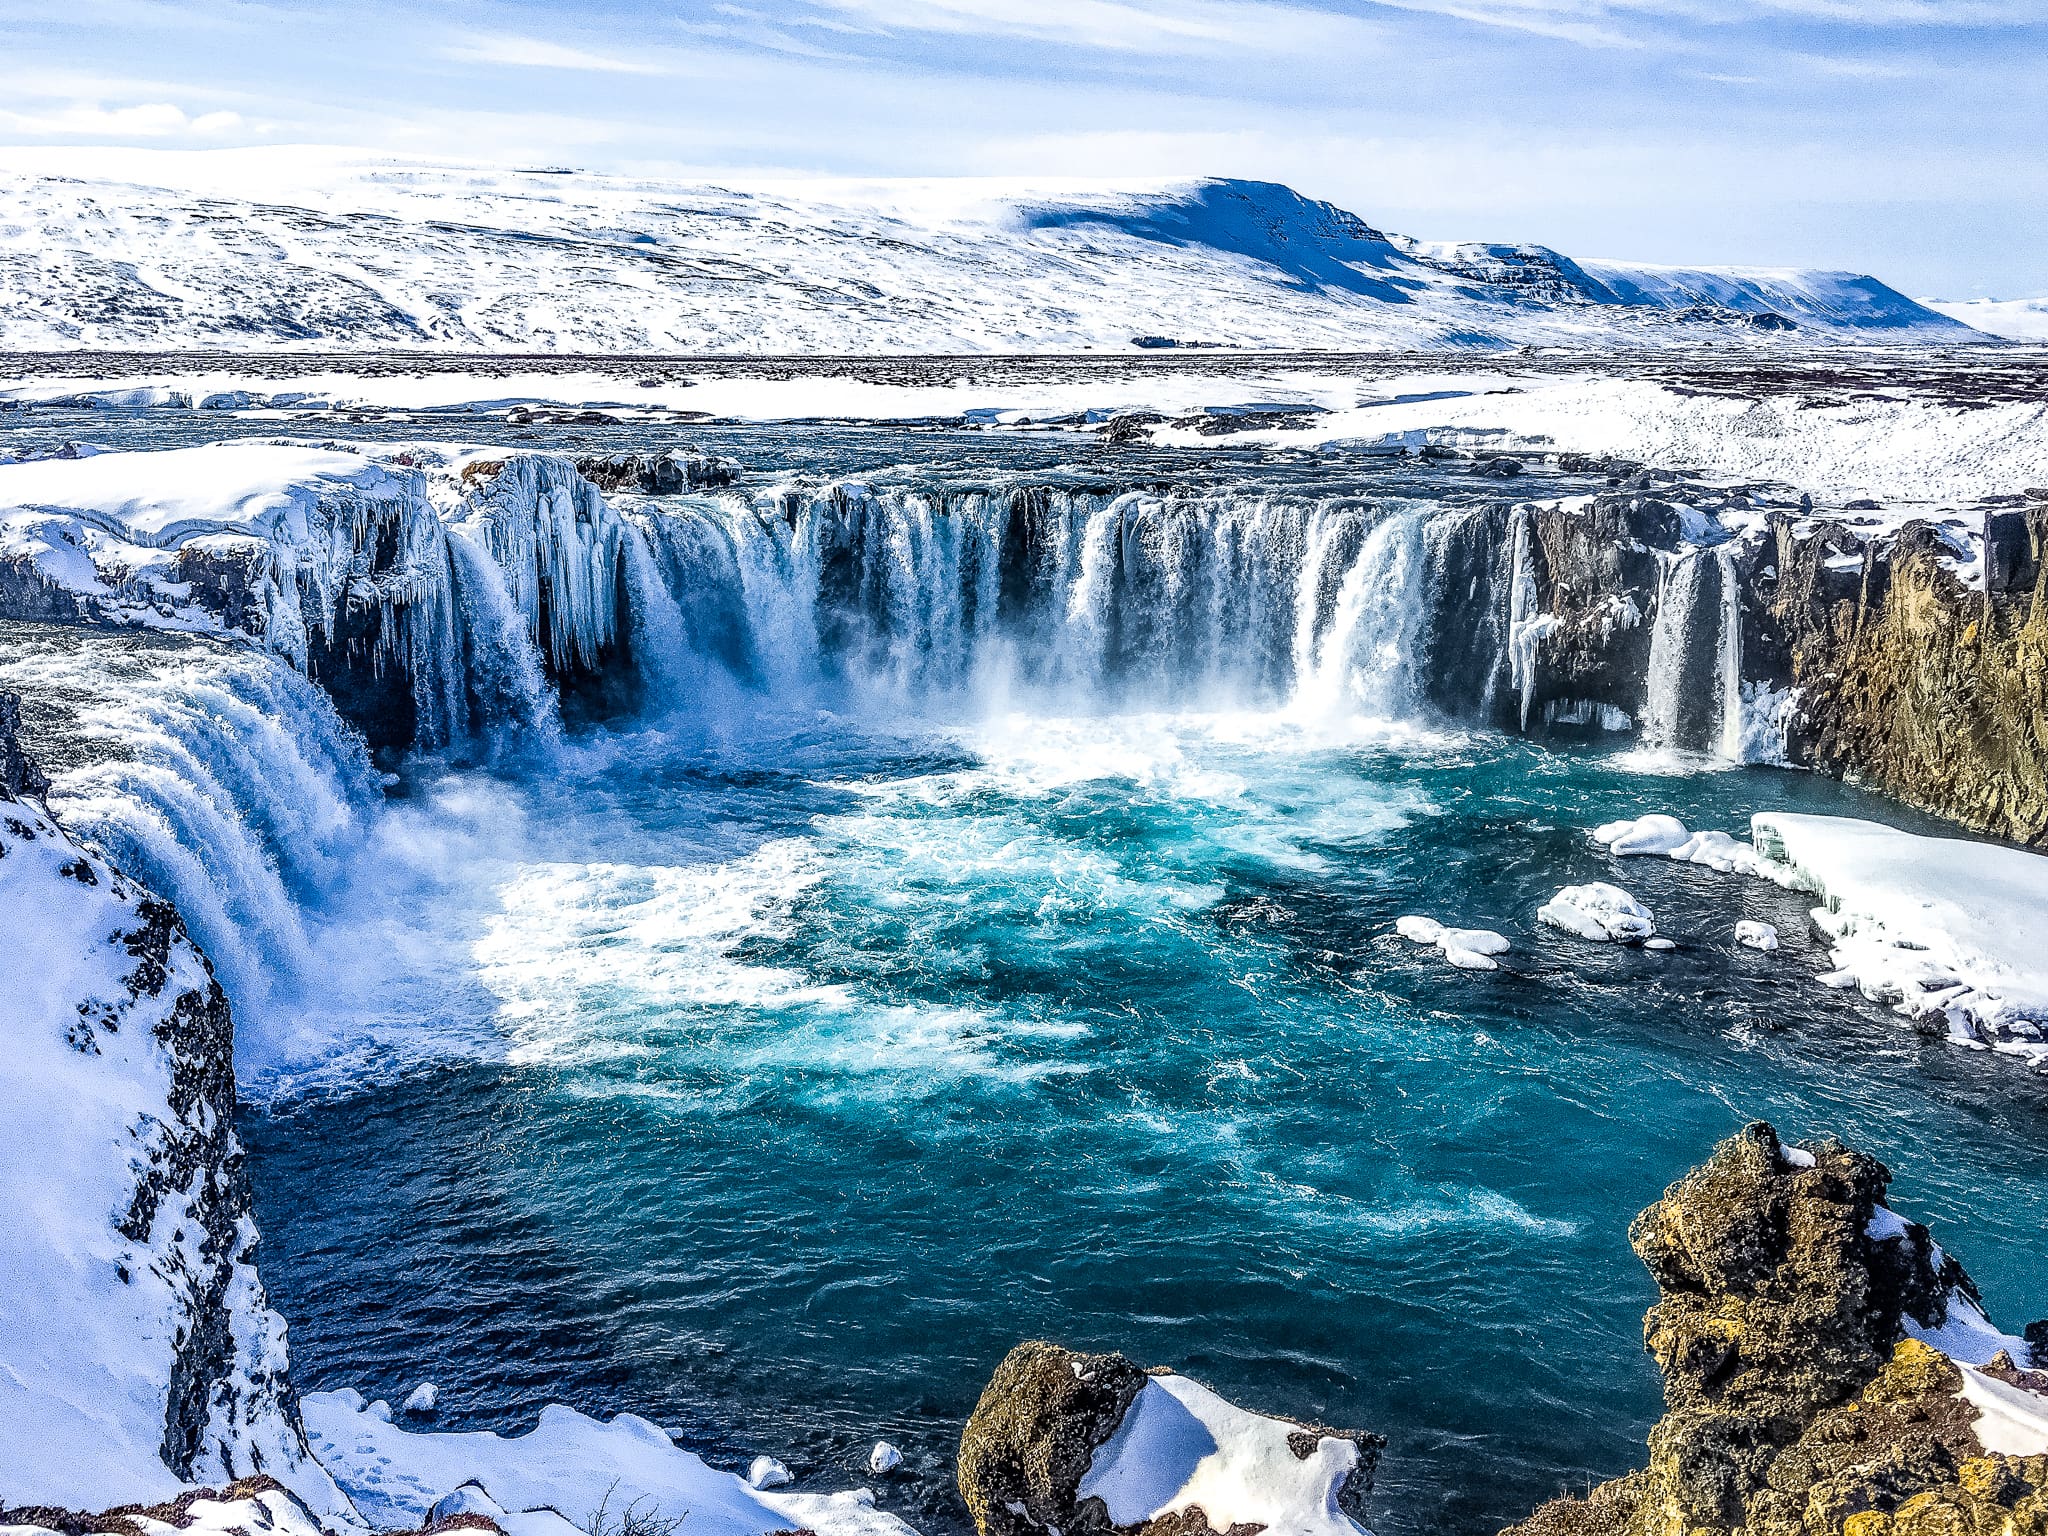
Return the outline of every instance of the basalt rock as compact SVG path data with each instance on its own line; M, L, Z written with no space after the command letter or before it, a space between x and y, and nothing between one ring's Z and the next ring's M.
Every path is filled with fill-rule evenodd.
M1971 590L1956 573L1957 547L1945 530L1924 522L1909 523L1887 543L1859 546L1845 530L1825 525L1803 538L1785 521L1774 527L1777 571L1768 611L1784 638L1786 672L1801 692L1800 724L1793 746L1796 759L1838 776L1850 777L1971 828L2025 844L2048 844L2048 564L2048 507L1985 516L1985 590ZM1851 568L1845 557L1861 551L1861 561Z
M607 493L632 492L653 496L667 496L732 485L738 479L739 463L728 457L707 455L688 448L653 454L623 452L605 456L579 458L575 462L577 472Z
M1973 1285L1919 1225L1903 1222L1882 1205L1890 1174L1873 1159L1831 1140L1788 1152L1768 1125L1756 1124L1731 1139L1635 1220L1630 1240L1661 1292L1645 1320L1645 1346L1663 1374L1666 1414L1649 1436L1649 1466L1579 1496L1552 1501L1512 1530L1513 1536L1895 1536L2033 1536L2048 1529L2048 1457L1987 1456L1958 1365L1911 1334L1944 1325L1951 1307L1977 1304Z

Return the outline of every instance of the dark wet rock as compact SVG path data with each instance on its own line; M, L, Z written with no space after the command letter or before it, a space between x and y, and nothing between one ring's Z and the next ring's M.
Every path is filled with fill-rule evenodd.
M1096 1450L1113 1435L1147 1378L1143 1370L1121 1355L1082 1355L1043 1341L1018 1344L998 1367L963 1432L957 1471L958 1485L980 1536L1033 1536L1052 1525L1066 1531L1107 1529L1107 1511L1097 1499L1083 1512L1076 1492Z
M1118 445L1142 444L1149 441L1149 428L1164 422L1166 418L1159 413L1146 411L1126 411L1112 415L1103 429L1101 436L1104 443Z
M0 690L0 800L11 800L26 796L40 798L47 795L50 785L47 777L28 754L20 739L21 719L19 694Z
M1524 466L1520 460L1511 456L1497 456L1476 464L1470 472L1475 475L1496 478L1514 478L1524 473Z
M1953 1258L1941 1258L1925 1228L1888 1216L1871 1234L1890 1179L1882 1164L1831 1139L1787 1155L1771 1126L1756 1123L1728 1141L1635 1220L1630 1241L1660 1290L1645 1320L1645 1346L1663 1374L1666 1414L1649 1435L1649 1466L1576 1497L1558 1498L1513 1529L1515 1536L1708 1536L1739 1531L1764 1536L1968 1536L2048 1531L2048 1458L1987 1457L1972 1427L1976 1418L1955 1363L1908 1334L1907 1323L1939 1327L1954 1296L1976 1300L1974 1288Z
M740 463L729 457L709 455L684 447L655 454L622 452L606 456L578 458L575 462L577 472L607 493L630 492L653 496L667 496L730 486L739 479Z

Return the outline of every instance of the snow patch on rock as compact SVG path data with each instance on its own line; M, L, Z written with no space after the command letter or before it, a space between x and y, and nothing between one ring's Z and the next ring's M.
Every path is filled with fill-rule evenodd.
M1211 1529L1221 1532L1248 1524L1291 1536L1357 1536L1364 1529L1339 1507L1339 1495L1359 1464L1360 1448L1349 1439L1308 1434L1300 1426L1239 1409L1205 1387L1180 1375L1151 1377L1139 1391L1111 1438L1098 1448L1076 1492L1079 1498L1100 1497L1114 1525L1134 1526L1199 1508Z

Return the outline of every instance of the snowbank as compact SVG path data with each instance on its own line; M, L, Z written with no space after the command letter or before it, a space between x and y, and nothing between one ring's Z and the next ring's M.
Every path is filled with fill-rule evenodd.
M1914 1018L1940 1018L1958 1043L2018 1055L2037 1067L2048 1061L2048 857L1991 844L1911 834L1860 819L1770 813L1752 818L1755 848L1782 880L1822 896L1813 920L1830 937L1835 972L1824 980L1852 986Z
M1096 1452L1077 1490L1078 1498L1101 1497L1113 1524L1129 1528L1199 1508L1211 1530L1228 1531L1245 1525L1291 1536L1358 1536L1364 1529L1339 1508L1338 1495L1358 1464L1361 1450L1352 1441L1332 1436L1317 1437L1304 1455L1294 1448L1305 1437L1301 1426L1239 1409L1199 1383L1178 1375L1154 1376L1139 1390L1114 1434Z
M418 1528L444 1499L471 1483L507 1512L553 1512L577 1530L587 1529L600 1504L615 1514L633 1505L654 1519L686 1517L691 1536L768 1536L772 1532L811 1530L822 1536L913 1536L908 1525L873 1507L873 1494L862 1488L834 1494L779 1493L756 1489L677 1447L666 1432L645 1419L624 1413L605 1423L558 1404L545 1408L533 1430L510 1438L489 1432L415 1432L398 1426L352 1390L307 1394L302 1403L308 1436L319 1459L372 1525L387 1528Z
M1770 871L1754 849L1719 831L1690 832L1676 817L1655 813L1638 818L1607 823L1595 828L1591 836L1617 856L1664 856L1678 862L1699 864L1716 870L1770 876Z
M0 786L0 933L4 935L5 1068L0 1079L0 1407L0 1485L9 1503L89 1509L172 1498L190 1482L222 1482L264 1470L284 1480L324 1512L346 1507L307 1452L290 1411L284 1323L269 1307L251 1259L257 1240L232 1124L231 1028L224 996L171 910L73 839L33 801L10 799Z

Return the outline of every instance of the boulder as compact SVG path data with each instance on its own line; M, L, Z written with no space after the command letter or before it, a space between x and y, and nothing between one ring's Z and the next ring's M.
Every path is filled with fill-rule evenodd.
M1632 1224L1630 1241L1661 1293L1645 1319L1645 1346L1663 1374L1666 1414L1650 1433L1648 1466L1576 1497L1553 1500L1512 1530L1514 1536L1874 1536L2048 1533L2048 1456L1990 1456L1979 1440L1961 1366L1920 1338L1949 1324L1952 1309L1977 1310L1976 1290L1955 1260L1944 1256L1924 1228L1895 1216L1884 1203L1890 1173L1874 1159L1832 1140L1789 1149L1761 1122L1731 1138ZM1998 1378L2026 1384L2027 1373L2014 1368Z
M1053 1529L1065 1536L1250 1536L1259 1531L1363 1533L1362 1510L1384 1441L1380 1436L1259 1415L1234 1407L1198 1383L1159 1369L1147 1372L1119 1354L1087 1355L1035 1340L1019 1345L1001 1362L964 1430L957 1482L980 1536L1040 1536Z

